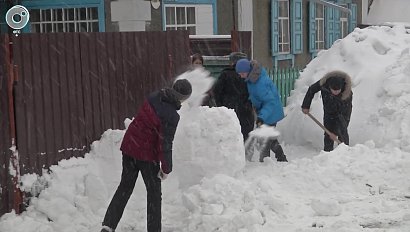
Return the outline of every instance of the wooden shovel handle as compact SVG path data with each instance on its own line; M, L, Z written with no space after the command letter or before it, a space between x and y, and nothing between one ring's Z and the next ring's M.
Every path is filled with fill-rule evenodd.
M307 115L318 125L330 136L331 134L331 132L325 127L324 126L322 123L317 120L314 116L309 113L311 112L307 112ZM341 144L341 141L340 140L336 138L337 139L333 140L339 144Z

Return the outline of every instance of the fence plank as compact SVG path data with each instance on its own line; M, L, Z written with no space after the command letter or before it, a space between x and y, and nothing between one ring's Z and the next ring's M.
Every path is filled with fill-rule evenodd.
M122 38L123 34L117 33L113 33L114 48L114 52L115 56L114 57L115 69L116 85L117 91L115 104L117 105L118 117L120 128L121 129L125 128L124 124L124 120L127 116L130 117L127 113L128 113L127 108L127 95L126 90L127 86L126 77L124 74L123 57L124 57L122 47Z
M81 155L82 151L82 147L84 143L83 139L83 133L81 133L80 125L79 121L82 117L82 102L79 101L77 97L81 92L81 86L77 84L77 80L78 70L77 72L78 62L76 65L76 61L75 57L78 56L78 38L78 34L72 33L64 34L64 47L60 49L64 51L65 56L66 70L62 70L66 72L67 86L67 103L69 111L68 115L68 119L66 123L70 127L69 141L72 141L67 146L68 151L66 153L65 157L68 158L72 156L77 156Z
M54 164L56 147L55 140L56 137L53 125L53 112L52 89L51 87L54 74L50 72L51 65L50 60L46 58L49 57L50 51L50 45L48 36L41 36L38 45L40 49L42 57L40 66L41 72L41 76L40 76L42 83L42 88L44 108L44 112L45 136L46 150L45 148L46 158L44 165L48 168L53 162Z
M53 157L53 163L65 158L61 152L64 147L64 143L63 124L62 112L61 91L61 79L59 69L60 71L61 61L59 53L61 53L57 45L58 41L57 34L53 33L49 35L49 41L50 45L49 55L47 58L50 65L51 85L52 105L53 121L53 125L55 137L55 154Z
M11 154L10 147L11 147L10 126L8 95L8 63L6 57L7 53L6 50L8 46L6 35L0 35L0 191L0 215L1 215L10 211L12 207L10 203L9 196L11 196L11 187L9 171L9 162Z
M31 34L30 37L31 38L30 49L32 67L31 74L32 79L33 107L33 125L30 131L26 132L29 134L34 134L35 139L33 140L36 144L36 150L32 150L32 153L29 154L35 165L32 170L36 173L41 172L42 164L44 164L48 161L45 153L46 149L45 139L45 135L44 106L44 101L43 97L41 73L42 73L40 61L41 52L39 44L40 44L40 34Z

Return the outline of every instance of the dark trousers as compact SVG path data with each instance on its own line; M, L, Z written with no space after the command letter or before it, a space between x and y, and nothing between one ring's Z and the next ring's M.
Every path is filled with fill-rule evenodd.
M126 205L133 191L139 172L141 172L147 191L147 226L148 232L161 232L161 182L157 175L160 168L159 164L152 162L140 161L123 153L122 164L123 168L120 183L110 203L103 221L103 226L107 226L114 230L115 230L123 214Z
M254 128L255 122L254 115L252 109L252 108L240 108L236 110L235 110L237 117L240 123L241 128L241 132L243 136L244 141L246 141L249 136L249 134Z
M256 143L259 143L260 154L259 161L262 162L265 157L269 157L270 155L270 150L272 150L275 154L275 158L280 162L287 162L287 159L282 148L277 139L268 139L266 140L261 138L249 137L250 141L248 141L245 145L245 154L247 161L251 161L254 151L254 147Z
M262 144L260 153L260 157L259 161L262 162L263 162L263 158L271 156L270 155L270 150L272 150L275 154L275 158L280 162L287 161L287 160L282 148L277 139L270 139L265 143L267 144Z
M337 135L340 141L346 144L347 145L349 145L349 139L348 130L347 128L350 120L346 120L342 115L334 117L326 116L324 118L324 126L331 132ZM324 133L324 151L332 151L334 148L334 142L327 133Z

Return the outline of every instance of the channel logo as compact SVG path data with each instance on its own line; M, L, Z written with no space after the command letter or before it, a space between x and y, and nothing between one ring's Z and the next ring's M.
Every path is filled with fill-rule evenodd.
M19 30L23 28L28 24L30 15L29 16L29 11L23 6L19 5L15 5L7 11L6 16L6 22L8 25L10 27L15 30Z

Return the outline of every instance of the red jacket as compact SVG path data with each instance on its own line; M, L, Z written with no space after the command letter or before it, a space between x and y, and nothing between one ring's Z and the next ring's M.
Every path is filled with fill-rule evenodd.
M175 98L170 89L162 89L151 94L144 102L134 119L129 126L125 134L120 148L124 155L128 155L142 161L146 161L161 162L161 167L164 173L170 173L172 170L172 147L175 133L180 118L177 111L181 106L179 101Z

